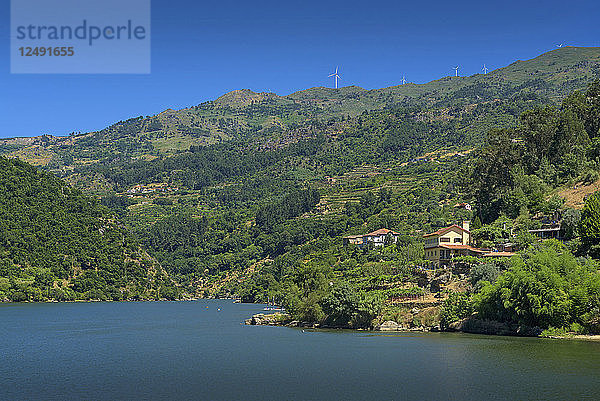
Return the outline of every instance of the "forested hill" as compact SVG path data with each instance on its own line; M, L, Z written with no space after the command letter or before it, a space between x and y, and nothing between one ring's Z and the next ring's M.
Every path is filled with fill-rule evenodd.
M466 77L447 77L424 84L407 84L380 89L368 90L353 86L336 89L318 87L282 96L271 93L256 93L247 89L230 92L215 100L181 110L167 110L155 116L142 116L117 123L100 131L63 137L45 136L34 138L17 138L0 141L0 151L68 176L75 165L104 164L108 161L140 159L146 160L188 150L192 146L208 146L234 140L253 141L258 147L269 149L280 147L323 132L322 124L339 123L329 128L332 135L354 122L361 114L377 112L392 108L416 108L420 112L409 115L412 119L428 122L447 121L451 119L468 120L474 130L485 131L499 121L478 121L477 108L489 107L499 100L508 102L512 99L537 99L538 103L556 103L573 90L584 89L588 83L600 77L600 48L565 47L548 52L528 61L517 61L508 66L483 74ZM505 117L502 123L516 125L516 118ZM478 141L480 137L468 137L464 140Z
M370 92L359 88L315 89L284 97L240 91L191 109L161 113L158 125L148 128L154 117L123 122L104 131L61 139L50 137L4 141L5 151L34 161L98 197L111 212L56 179L21 162L3 159L0 168L1 295L12 299L167 298L179 296L177 288L198 297L235 296L249 302L278 298L297 320L347 327L369 327L376 315L415 321L407 308L393 306L399 299L428 295L427 303L480 281L494 281L507 263L485 263L486 279L467 282L430 282L421 268L428 266L422 234L470 219L475 245L491 250L509 246L522 251L538 246L534 231L562 217L566 243L555 253L600 258L600 195L587 196L600 186L600 81L598 77L598 49L561 49L483 76L448 78L428 84L429 93L416 96L421 104L392 95L376 109L337 115L333 109L367 99ZM384 227L401 234L395 243L380 247L344 247L343 236L371 233ZM194 138L215 138L210 130L197 137L189 128L189 122L214 124L224 134L232 122L246 128L200 145ZM591 261L574 280L561 283L561 291L593 271L589 286L581 286L599 306L596 262ZM596 312L588 319L571 318L579 315L578 305L556 327L576 323L596 333ZM579 211L566 204L561 196L567 189L581 194ZM459 259L459 277L472 267L479 268L481 260ZM133 237L180 287L175 287L155 264L141 252ZM350 100L318 101L320 94L347 95ZM573 292L573 306L587 302L586 296ZM179 129L164 132L163 121ZM484 305L508 305L491 298ZM380 91L409 90L410 85ZM582 262L573 259L573 267L578 271ZM504 281L496 294L504 295ZM565 94L565 88L583 89ZM517 294L530 294L516 286Z
M51 174L40 171L24 162L0 157L0 300L26 301L96 299L119 300L123 299L172 298L177 294L171 282L157 262L142 251L137 243L108 209L69 186Z

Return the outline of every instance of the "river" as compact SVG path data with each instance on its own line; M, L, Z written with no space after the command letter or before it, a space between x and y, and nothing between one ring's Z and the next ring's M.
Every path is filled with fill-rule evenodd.
M314 331L281 327L245 326L240 322L263 309L260 305L234 304L226 299L188 302L150 302L27 304L0 304L0 400L132 400L136 399L151 400L392 400L568 400L600 399L600 343L595 342L440 333L381 333L350 331Z

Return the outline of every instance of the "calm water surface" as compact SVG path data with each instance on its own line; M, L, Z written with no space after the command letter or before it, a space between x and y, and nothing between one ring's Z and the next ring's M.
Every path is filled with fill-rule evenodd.
M92 400L142 399L147 400L181 399L234 400L403 400L535 400L600 400L600 343L437 333L391 335L346 331L305 331L289 328L246 326L240 324L244 319L262 310L262 306L238 304L221 301L125 303L0 304L0 400L51 400L79 399Z

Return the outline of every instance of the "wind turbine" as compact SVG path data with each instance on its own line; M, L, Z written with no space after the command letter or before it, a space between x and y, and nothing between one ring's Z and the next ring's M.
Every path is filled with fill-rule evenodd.
M405 76L403 76L402 81L402 85L404 85L406 83Z
M557 44L556 47L560 48L564 46L564 45L562 42L561 44Z
M485 75L486 73L487 75L488 69L485 64L484 64L482 68L482 72L483 70Z
M329 77L335 77L335 87L337 90L338 86L338 79L341 79L338 73L338 67L336 67L336 69L335 73L330 74Z
M455 76L458 77L458 74L459 66L457 66L453 69L455 69Z

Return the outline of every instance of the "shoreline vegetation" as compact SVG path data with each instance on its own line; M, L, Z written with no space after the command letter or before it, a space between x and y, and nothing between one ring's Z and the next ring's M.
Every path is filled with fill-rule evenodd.
M289 313L268 315L258 314L244 322L250 325L271 325L296 327L361 329L387 331L453 331L480 334L557 338L599 334L600 276L597 262L590 257L576 257L558 240L550 240L535 244L506 261L501 273L496 266L486 266L494 269L495 277L472 268L470 274L479 279L462 278L464 291L439 293L440 299L434 302L423 300L393 304L380 299L367 304L349 285L337 287L310 310L299 308L286 300L283 305Z
M52 299L48 300L33 301L29 300L19 301L13 301L6 299L0 300L0 304L25 304L30 303L34 304L51 303L87 303L110 302L176 302L197 301L205 298L192 298L170 299L165 298L157 299L149 299L122 299L118 300L108 299L87 299L65 300L56 300Z
M187 302L205 300L232 300L236 303L240 303L239 299L235 298L205 298L185 297L183 298L178 298L174 299L162 298L156 299L150 298L128 299L86 299L64 300L49 299L41 300L12 301L6 298L0 299L0 304L15 304L38 303L85 303L108 302Z
M262 313L255 314L250 318L244 321L244 325L263 326L274 326L292 328L303 328L315 330L340 330L363 331L395 333L436 332L459 333L511 337L525 337L568 340L600 341L600 335L595 334L587 335L572 333L566 333L562 335L545 335L535 328L525 327L511 327L503 323L495 321L489 321L474 319L464 319L448 328L442 330L439 326L425 327L403 327L392 321L387 321L375 327L358 329L346 327L322 325L318 323L304 322L293 320L289 314L277 312L268 314Z

